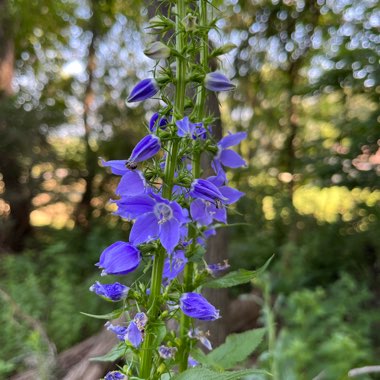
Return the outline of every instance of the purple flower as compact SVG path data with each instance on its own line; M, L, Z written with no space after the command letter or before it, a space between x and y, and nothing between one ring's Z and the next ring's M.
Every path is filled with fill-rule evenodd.
M177 135L180 137L190 137L193 139L202 138L200 139L205 139L207 136L207 132L206 128L203 127L203 123L194 123L190 122L189 118L187 116L182 119L183 120L179 120L176 122L177 130Z
M206 333L201 330L197 328L193 329L190 329L188 333L188 335L191 339L192 338L199 340L203 346L207 348L208 350L212 350L212 345L211 343L207 337L209 334L207 331Z
M130 342L132 346L136 348L142 343L143 339L143 334L138 328L135 322L131 321L127 329L125 336L125 340L127 340Z
M148 319L145 313L141 312L140 312L136 314L134 318L130 323L127 329L125 339L127 340L136 348L141 344L143 340L145 327L148 321Z
M223 202L227 200L215 185L209 181L204 179L197 179L192 182L189 194L194 198L198 198L206 200L211 202L215 202L220 203L218 202L224 201Z
M188 367L195 367L199 364L195 359L190 356L188 358Z
M220 318L219 311L212 305L201 295L197 293L189 292L191 293L185 293L181 296L180 301L180 307L183 313L189 317L207 321L211 320L215 320Z
M105 375L104 380L128 380L128 377L122 373L118 371L113 371L109 372Z
M103 251L100 257L99 261L96 265L103 269L102 275L123 275L133 271L137 268L141 260L141 256L139 251L136 247L129 243L119 241L114 243Z
M159 90L159 88L156 82L153 78L148 78L139 82L132 90L127 100L127 102L137 102L145 100L154 96Z
M221 272L227 270L230 266L228 262L228 260L224 260L224 262L223 263L211 264L207 265L206 270L214 277L218 275L220 271Z
M169 359L174 358L175 355L177 351L177 348L175 347L169 347L162 345L158 348L159 356L164 359Z
M185 256L183 251L182 250L178 250L173 253L170 257L166 258L164 265L163 274L163 278L167 279L171 281L179 275L183 270L188 260Z
M236 87L226 76L219 72L211 72L206 75L204 84L206 88L212 91L228 91L232 90Z
M137 144L133 150L129 159L127 162L127 168L132 169L136 168L136 163L149 159L159 152L161 146L160 139L154 135L148 135L141 139Z
M136 314L134 318L134 321L139 330L142 331L144 330L146 325L148 321L148 318L146 314L142 312L140 312Z
M247 137L246 132L239 132L234 134L230 134L222 138L217 145L218 147L218 152L216 156L213 161L213 167L217 175L221 175L225 178L225 174L223 170L222 165L232 168L236 168L241 167L246 165L245 160L237 153L232 150L227 148L238 144Z
M118 196L132 196L141 194L145 193L146 189L146 183L145 178L142 172L138 170L131 170L126 167L130 164L128 160L115 160L105 161L101 158L102 167L110 167L113 174L122 176L118 186L115 191Z
M195 199L190 206L190 211L192 219L198 223L199 225L206 226L210 225L214 219L222 223L227 223L227 218L226 209L223 207L217 207L214 203L207 200L199 199Z
M168 123L168 121L165 117L161 117L159 113L154 113L151 118L149 122L149 128L151 132L153 132L157 130L157 128L161 128L164 129Z
M132 197L123 197L115 202L118 206L116 214L128 219L136 219L134 224L131 230L129 240L136 245L141 244L159 238L163 247L170 253L171 253L180 240L180 226L187 221L184 211L178 203L173 201L169 201L157 195L151 194Z
M108 322L105 325L105 326L109 332L110 331L114 333L120 341L125 341L126 336L127 332L127 327L123 326L115 325L117 326L110 324L112 323Z
M92 285L89 290L111 301L116 302L126 298L128 295L129 289L130 288L117 282L110 284L102 284L96 280L95 284Z

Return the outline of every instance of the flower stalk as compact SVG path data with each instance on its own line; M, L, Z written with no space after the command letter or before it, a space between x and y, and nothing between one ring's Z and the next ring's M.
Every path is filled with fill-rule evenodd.
M123 311L127 318L126 326L107 322L106 326L125 346L126 351L133 360L120 372L111 372L105 377L111 379L117 375L148 380L159 379L162 374L172 375L196 364L190 356L194 345L200 342L211 350L211 344L203 332L194 327L194 320L212 321L220 317L218 310L196 291L201 281L211 277L214 272L209 268L228 268L220 264L207 264L202 257L207 237L215 233L215 222L227 223L226 206L235 202L244 194L226 185L225 167L240 167L246 163L236 152L228 148L239 143L245 137L245 133L229 134L217 143L210 135L209 125L211 118L205 115L207 90L228 90L234 87L223 74L209 72L209 57L208 34L211 27L208 22L208 0L176 0L175 5L175 22L168 17L157 15L150 22L152 33L159 34L172 30L175 39L168 39L165 44L157 40L145 52L157 62L153 78L144 79L135 85L126 101L139 102L153 97L161 99L161 107L153 113L149 123L149 134L140 140L127 160L101 160L102 165L121 177L115 192L120 199L112 201L118 206L115 214L133 223L128 242L116 242L103 251L98 264L104 275L127 275L143 263L147 264L142 279L128 285L97 282L89 289L107 300L114 302L123 301ZM201 156L206 152L213 155L214 176L202 179ZM178 331L167 331L167 322L174 318L179 324ZM187 84L197 91L193 95L187 90Z
M157 303L161 293L163 271L165 256L163 251L159 250L154 258L151 282L151 293L149 299L149 307L148 318L151 322L156 320L159 310ZM176 56L176 64L177 68L176 75L176 84L174 108L174 119L180 119L183 117L185 102L186 78L186 63L184 58L180 54ZM171 199L172 195L173 183L177 160L179 140L170 141L166 160L164 177L166 186L163 189L163 198ZM148 380L152 370L153 352L151 348L156 333L153 328L151 331L148 330L142 349L141 356L140 377ZM182 21L186 15L186 11L185 0L178 0L177 5L176 26L175 30L176 40L176 48L178 52L182 53L185 45L185 35L182 25Z

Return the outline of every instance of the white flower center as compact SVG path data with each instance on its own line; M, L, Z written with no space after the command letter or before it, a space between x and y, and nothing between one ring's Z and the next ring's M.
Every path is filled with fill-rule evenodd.
M158 219L158 223L161 224L162 224L169 220L173 217L173 212L169 205L168 205L164 203L157 203L154 207L154 212L155 214Z

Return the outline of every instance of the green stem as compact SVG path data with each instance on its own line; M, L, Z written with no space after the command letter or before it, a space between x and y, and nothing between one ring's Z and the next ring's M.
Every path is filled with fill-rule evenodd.
M200 26L202 29L202 37L200 43L200 65L202 66L204 73L208 73L208 30L206 29L207 25L207 0L199 0ZM194 113L200 122L204 115L206 95L206 89L203 84L198 88L198 89Z
M202 37L200 43L200 63L205 73L208 71L208 33L206 28L207 24L207 0L199 0L200 26L202 28ZM190 342L187 334L189 330L191 322L191 318L182 313L180 323L180 334L182 345L182 349L180 353L179 371L182 372L186 370L188 365L188 358L190 350ZM197 118L197 121L202 121L204 117L206 94L206 89L202 84L198 89L195 106L193 113ZM193 290L194 262L188 262L185 267L184 274L184 291L187 292ZM201 169L200 164L200 152L196 151L193 155L193 178L199 178ZM189 234L193 241L190 251L191 252L195 251L197 232L194 226Z
M151 291L148 303L149 308L147 312L149 324L143 344L141 352L140 371L139 377L145 379L150 379L152 370L154 352L152 346L156 333L153 326L159 315L160 310L159 303L161 293L163 266L164 268L165 252L162 248L156 254L154 258L151 280ZM177 57L176 92L174 106L174 119L181 119L184 113L186 82L186 61L181 57ZM179 145L179 140L174 140L169 142L164 174L165 184L163 188L163 198L171 199ZM177 5L176 28L176 48L181 54L185 46L185 36L182 25L182 21L186 15L186 11L185 0L178 0Z

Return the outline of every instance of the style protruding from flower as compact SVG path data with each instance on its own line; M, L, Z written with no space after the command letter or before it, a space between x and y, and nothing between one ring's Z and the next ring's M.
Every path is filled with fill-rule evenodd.
M145 100L150 98L154 96L159 90L159 88L157 82L152 78L148 78L139 82L132 90L127 100L127 102L137 102Z
M89 290L106 299L115 302L120 301L126 298L128 294L130 288L117 282L110 284L102 284L97 280L89 289Z
M205 77L204 84L205 86L208 90L217 92L222 91L229 91L235 89L236 86L223 74L219 72L209 72Z
M219 310L218 310L205 299L201 294L197 293L190 292L188 293L184 293L180 298L180 308L184 314L192 318L193 318L205 321L211 321L220 318Z
M102 275L124 275L129 273L135 270L138 266L141 260L140 251L132 244L120 241L117 241L103 251L100 257L99 261L96 265L103 269Z

